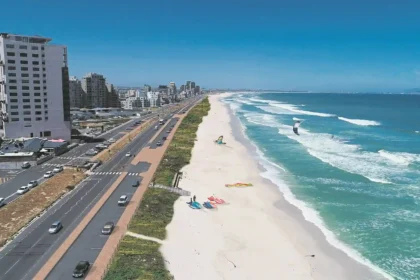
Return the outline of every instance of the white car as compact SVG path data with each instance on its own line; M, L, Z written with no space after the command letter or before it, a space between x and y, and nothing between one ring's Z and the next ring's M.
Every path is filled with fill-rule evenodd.
M49 178L54 176L54 173L52 171L48 171L44 174L44 178Z
M38 186L38 181L34 180L32 181L30 181L27 186L30 188L34 188L34 187Z
M5 205L5 201L4 203L5 199L1 197L0 198L0 207L1 207Z
M127 154L126 152L126 157L131 157L131 153L129 151Z
M27 186L23 186L19 188L16 193L19 195L21 195L29 191L29 187Z
M127 204L128 200L128 196L127 195L123 195L119 198L118 203L118 205L121 206L125 206Z
M112 138L107 141L110 143L115 143L116 141L116 140Z
M56 166L53 170L54 173L58 173L62 171L63 171L63 167L61 166Z

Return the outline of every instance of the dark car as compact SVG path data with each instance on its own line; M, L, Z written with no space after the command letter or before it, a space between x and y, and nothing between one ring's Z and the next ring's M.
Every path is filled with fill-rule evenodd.
M135 181L133 181L132 186L133 187L138 187L139 185L139 181L137 180Z
M163 141L167 140L167 137L165 136L163 137L162 138Z
M73 272L72 276L75 278L79 278L84 277L90 266L90 263L87 261L80 261L76 266Z
M112 232L115 226L114 222L107 222L102 229L102 234L106 235L110 235Z

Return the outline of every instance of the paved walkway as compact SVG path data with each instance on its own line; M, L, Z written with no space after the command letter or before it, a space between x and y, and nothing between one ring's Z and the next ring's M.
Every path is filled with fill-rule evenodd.
M127 235L137 238L146 240L153 241L160 244L163 244L163 241L159 239L147 236L140 234L135 233L128 231L127 230L126 235Z

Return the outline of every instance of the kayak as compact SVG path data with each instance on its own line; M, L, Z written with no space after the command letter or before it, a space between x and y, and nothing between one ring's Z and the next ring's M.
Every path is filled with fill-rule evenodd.
M218 204L224 204L225 202L223 199L215 198L215 202Z
M193 202L190 206L191 208L196 209L201 209L202 207L202 205L201 204L197 202Z
M211 203L207 201L203 203L204 207L208 209L213 209L214 207L210 204Z

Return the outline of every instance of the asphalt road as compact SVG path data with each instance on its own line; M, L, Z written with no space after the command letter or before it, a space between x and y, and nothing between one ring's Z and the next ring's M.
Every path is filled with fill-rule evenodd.
M120 172L126 167L128 171L133 172L133 168L140 170L147 167L147 165L132 167L134 166L125 166L133 159L124 155L128 152L136 153L148 143L155 133L154 124L143 133L137 137L121 151L110 160L96 170L96 172L114 173L104 176L91 176L82 182L76 189L60 200L52 207L40 218L27 227L14 241L7 245L0 254L0 279L31 279L53 253L72 231L85 215L115 180ZM67 253L56 267L52 273L56 273L70 275L76 263L70 261L66 262ZM22 173L20 180L25 184L37 176L42 175L44 170L34 167ZM53 222L58 220L61 221L64 227L58 234L52 235L48 234L48 229ZM100 218L95 219L95 223L89 224L83 233L89 228L92 232L96 232L96 223L101 224L107 221ZM122 192L128 192L123 188L136 177L131 176L127 176L121 185ZM115 203L111 198L108 206L108 200L103 209L106 217L108 207L111 207L113 202L116 206L116 201L114 197ZM118 219L120 215L116 211L115 216L111 215L111 219ZM66 267L60 268L64 264L72 267L69 272ZM97 235L93 235L95 240L101 240ZM119 191L116 191L117 200L120 195ZM160 135L156 141L158 141L164 135ZM72 258L71 253L68 258ZM62 279L60 278L50 278L53 279ZM166 133L165 129L162 133ZM120 186L116 189L120 190ZM76 245L79 244L77 240Z

